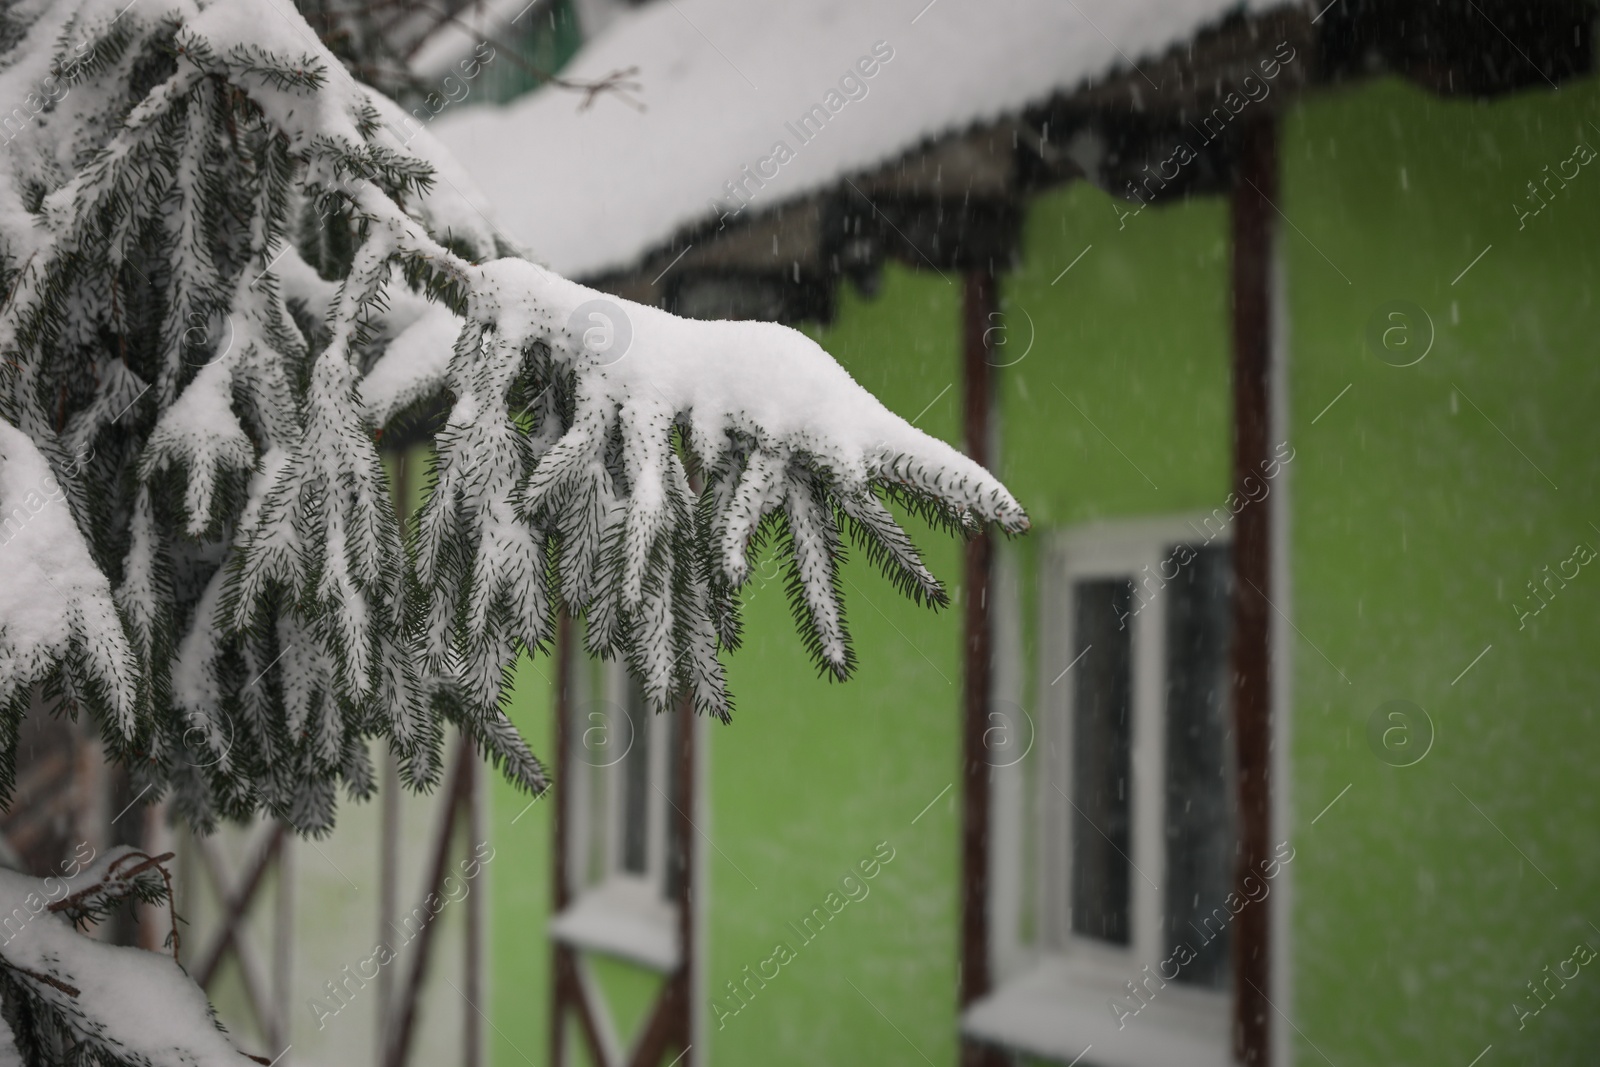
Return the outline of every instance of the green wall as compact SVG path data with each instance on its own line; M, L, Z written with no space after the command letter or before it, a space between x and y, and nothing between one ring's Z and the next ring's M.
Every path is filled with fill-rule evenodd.
M1594 357L1600 168L1590 164L1554 203L1520 229L1512 204L1526 200L1525 183L1569 156L1578 139L1600 146L1600 95L1592 81L1487 104L1443 101L1391 82L1318 99L1296 110L1285 131L1283 207L1303 233L1284 233L1293 338L1289 415L1298 454L1291 473L1294 616L1305 637L1294 639L1295 988L1297 1062L1359 1063L1466 1064L1492 1043L1486 1063L1592 1063L1600 1026L1600 976L1586 970L1519 1032L1512 1001L1535 1007L1524 986L1586 939L1600 949L1600 854L1595 851L1595 769L1600 746L1593 708L1600 677L1592 642L1600 632L1600 575L1587 566L1521 631L1511 601L1529 599L1524 583L1569 557L1579 541L1600 548L1595 502L1600 368ZM1370 316L1388 300L1411 300L1432 316L1437 342L1422 362L1401 369L1378 360L1364 341ZM1367 721L1379 704L1396 698L1420 704L1434 723L1434 747L1420 763L1399 769L1380 762L1366 740ZM1313 826L1311 821L1348 784L1349 792Z
M1600 108L1591 82L1488 104L1443 101L1391 83L1371 83L1296 107L1283 128L1282 236L1290 330L1289 419L1296 455L1287 476L1293 612L1290 806L1295 858L1291 939L1295 1062L1465 1064L1492 1042L1491 1063L1582 1063L1599 1033L1600 977L1586 969L1520 1032L1510 1004L1583 938L1600 948L1600 859L1592 769L1600 752L1592 706L1600 672L1584 644L1600 632L1600 580L1587 565L1523 631L1511 605L1540 568L1566 560L1579 540L1600 548L1594 499L1600 366L1591 356L1600 175L1587 166L1555 204L1517 229L1522 185L1566 157ZM959 610L934 614L905 603L864 561L850 561L845 593L862 669L843 687L818 679L796 636L779 580L747 590L747 647L729 661L736 720L710 729L707 884L709 1057L717 1064L954 1063L958 893L956 778L959 767ZM1230 440L1226 204L1213 197L1121 219L1106 195L1081 184L1037 198L1028 210L1022 266L1005 276L1001 473L1043 530L1086 520L1213 509L1227 497ZM890 268L874 301L845 293L837 322L814 335L889 406L946 440L958 440L959 287L935 274ZM494 869L494 1050L501 1065L547 1059L549 808L542 803L510 827L526 800L496 784L494 832L522 858ZM1411 300L1432 316L1436 340L1423 362L1402 369L1379 361L1366 343L1369 319L1389 301ZM1392 698L1426 708L1437 736L1423 761L1401 769L1382 763L1365 738L1369 716ZM808 945L789 930L883 841L896 858ZM551 751L547 692L529 664L519 673L513 715L543 755ZM725 988L782 942L796 954L735 1016ZM1030 662L1036 536L1010 545L1022 576L1025 665ZM913 524L932 568L958 592L959 547ZM603 978L620 991L639 981L620 972Z
M1026 219L1022 264L1002 278L1007 343L995 357L996 364L1015 363L1000 370L1004 435L1000 474L1041 530L1109 517L1211 510L1225 499L1230 482L1231 401L1229 381L1227 207L1214 197L1118 218L1120 202L1081 182L1034 200ZM1021 357L1031 323L1034 346ZM1033 538L1016 542L1026 552L1039 541Z

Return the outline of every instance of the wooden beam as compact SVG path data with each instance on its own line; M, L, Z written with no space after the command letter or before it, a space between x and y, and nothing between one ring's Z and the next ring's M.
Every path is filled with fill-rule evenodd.
M559 943L554 947L556 1000L556 1019L563 1019L565 1011L570 1007L576 1015L592 1061L598 1067L611 1067L592 1008L588 1001L585 986L579 975L576 950ZM551 1061L559 1066L564 1063L564 1043L559 1056Z
M991 642L987 598L992 565L992 545L986 531L966 544L963 592L963 779L964 793L962 839L963 866L960 1001L963 1008L989 991L987 911L988 883L988 821L990 805L989 768L984 759L983 740L990 694ZM964 275L963 328L964 439L967 455L982 466L988 462L990 390L991 371L987 335L997 304L994 281L987 271L973 270Z
M689 1011L688 984L681 970L669 977L658 998L649 1020L642 1032L629 1061L630 1067L660 1067L670 1048L687 1048L686 1025Z
M466 901L465 971L465 997L473 1010L464 1016L464 1050L463 1067L483 1067L483 1030L482 1017L477 1009L482 1002L483 980L484 894L468 894ZM463 762L464 783L467 829L467 849L474 850L483 839L483 793L479 763L475 760Z
M1258 486L1270 452L1271 269L1278 170L1275 121L1265 116L1242 130L1231 201L1234 442L1233 489L1240 499L1249 499L1245 479ZM1234 572L1232 670L1238 778L1238 842L1234 879L1236 891L1245 895L1245 879L1269 856L1271 827L1269 770L1271 757L1270 600L1270 509L1257 506L1243 508L1235 518L1233 550ZM1240 912L1233 930L1234 1004L1233 1036L1236 1059L1249 1067L1268 1067L1270 1051L1269 958L1269 902L1264 900Z
M74 768L73 735L64 729L53 734L40 732L19 742L19 751L32 753L33 762L27 765L22 776L11 792L11 808L0 817L0 833L29 871L52 870L67 847L53 847L52 839L61 836L62 826L70 819L77 796L73 775ZM32 724L24 722L25 730Z
M170 913L176 902L170 899L163 904L135 902L136 945L148 951L163 952L172 927ZM167 852L177 853L173 837L167 823L168 801L163 799L139 809L139 848L149 855L154 856Z
M573 630L572 620L563 612L558 612L555 651L554 715L555 727L553 770L555 807L552 840L552 915L560 915L569 902L568 871L570 803L568 777L570 766L571 665ZM566 1007L574 988L569 949L556 941L552 946L552 982L550 1063L555 1067L565 1067L565 1053Z
M266 1029L270 1055L279 1056L278 1063L285 1067L289 1065L288 1053L293 995L293 953L295 946L294 927L296 892L296 840L286 833L280 840L276 866L277 884L274 941L272 952L272 1018Z
M678 820L678 842L680 850L677 894L679 945L679 968L677 980L676 1024L667 1036L686 1051L682 1067L693 1067L698 1059L686 1053L692 1048L693 979L695 972L695 934L693 884L697 834L690 815L695 809L696 757L696 719L692 697L686 693L680 700L677 712L681 717L677 733L678 751L674 754L678 762L675 816Z
M433 850L421 898L422 907L427 910L427 898L439 890L443 883L458 815L466 797L476 753L468 738L464 734L458 742L455 765L450 773L443 806L435 833ZM395 1021L386 1061L388 1067L404 1067L408 1060L411 1041L414 1031L422 983L427 973L435 928L438 924L437 915L432 914L417 934L415 954L398 1002L388 1015ZM468 1006L476 1011L476 1004Z
M992 667L992 629L988 605L994 545L987 529L966 544L963 587L962 824L962 897L959 1002L963 1009L990 991L989 946L989 830L991 799L990 767L985 758L984 735L990 703ZM998 304L996 279L988 268L969 269L963 276L963 323L964 444L967 455L982 466L991 463L990 451L993 371L989 338ZM1004 1062L998 1051L963 1040L962 1067L987 1067Z
M560 914L569 904L571 899L569 870L571 799L567 785L571 768L571 728L573 668L572 662L577 653L575 649L576 633L572 619L564 613L559 613L557 623L555 654L555 709L554 802L555 810L553 834L553 914Z
M217 890L224 900L224 912L218 933L206 950L199 955L197 964L190 972L196 983L203 989L209 985L226 950L232 944L237 951L238 925L251 904L267 870L282 845L285 831L282 823L275 823L259 847L239 884L229 893L220 876L220 864L209 850L211 844L204 838L196 836L197 850L207 865ZM266 1026L266 1016L259 1020Z

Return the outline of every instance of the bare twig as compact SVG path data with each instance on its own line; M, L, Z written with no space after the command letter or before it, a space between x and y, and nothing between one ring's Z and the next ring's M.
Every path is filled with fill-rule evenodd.
M40 973L9 961L0 960L1 964L31 979L51 986L76 999L80 994L79 989L52 976Z
M0 311L3 311L10 306L18 288L25 276L28 268L37 254L37 250L29 254L29 256L17 273L10 289L7 293L3 301L0 301Z
M551 82L564 89L584 92L585 98L577 110L583 111L588 109L599 95L606 92L613 92L619 101L642 113L647 110L647 106L628 95L630 91L642 91L642 83L632 80L640 71L640 67L633 66L612 71L600 79L590 82L579 82L552 76Z
M98 893L108 893L131 884L134 878L153 867L160 875L164 883L171 925L170 942L174 963L179 960L180 938L176 923L175 904L170 873L164 865L166 861L173 859L175 854L169 851L153 858L144 852L130 851L112 862L107 869L107 878L58 901L49 904L47 910L54 913L68 910L78 906L87 898ZM125 871L119 869L127 860L142 859L140 863Z
M174 853L168 852L156 857L151 857L142 852L129 852L112 863L108 868L106 879L89 886L61 900L49 904L47 909L53 913L64 911L77 906L86 898L97 893L105 893L111 888L108 883L113 880L124 883L153 866L157 866L174 858ZM126 860L142 856L143 862L126 872L117 872L117 867Z

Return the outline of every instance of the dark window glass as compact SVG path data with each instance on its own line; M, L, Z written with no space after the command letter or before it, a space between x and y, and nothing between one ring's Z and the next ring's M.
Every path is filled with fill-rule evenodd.
M1167 559L1180 560L1194 555L1160 594L1167 598L1165 823L1166 829L1165 925L1167 954L1185 943L1197 954L1179 973L1177 980L1211 988L1225 988L1230 977L1231 914L1225 902L1233 887L1234 836L1233 753L1230 706L1229 641L1231 630L1231 571L1229 550L1219 546L1169 552Z
M1131 628L1123 624L1131 609L1132 583L1124 579L1078 581L1074 586L1074 658L1081 656L1074 674L1071 840L1071 928L1077 934L1123 945L1130 942L1131 768Z
M642 692L636 682L629 687L627 706L632 744L623 759L622 772L622 867L627 872L642 875L648 872L648 853L650 797L650 717Z

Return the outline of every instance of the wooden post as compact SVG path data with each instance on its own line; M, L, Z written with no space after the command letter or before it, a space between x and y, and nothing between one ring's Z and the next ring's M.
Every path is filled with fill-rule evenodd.
M471 1010L464 1016L463 1067L483 1067L483 1017L480 1012L485 984L483 980L484 952L484 901L482 893L469 893L466 899L466 931L464 951L465 977L465 997ZM475 760L468 760L463 763L467 831L466 852L472 856L479 844L484 842L484 784L479 763Z
M571 619L564 612L558 614L555 648L556 670L554 701L555 731L553 768L554 820L552 839L552 915L559 915L569 904L569 884L568 873L570 802L569 798L571 673L573 630ZM567 1004L576 984L569 949L559 942L553 942L551 947L553 964L550 1063L555 1067L564 1067Z
M1259 486L1270 449L1269 375L1271 335L1271 266L1278 170L1275 121L1270 115L1243 127L1232 192L1232 262L1233 388L1235 433L1233 491L1246 500L1245 478ZM1263 505L1242 508L1234 523L1233 564L1234 568L1232 672L1238 776L1238 845L1234 880L1236 893L1245 894L1244 881L1271 852L1270 783L1271 734L1270 637L1270 510ZM1234 1050L1237 1061L1250 1067L1268 1067L1270 1034L1269 975L1269 902L1264 900L1245 909L1236 920L1234 932Z
M695 736L697 723L692 697L686 693L675 712L680 718L677 731L678 751L671 756L678 761L674 818L678 826L678 843L680 848L677 895L680 959L678 973L674 980L677 992L671 1038L685 1051L682 1067L693 1067L702 1058L688 1053L692 1046L693 1028L694 932L693 899L695 847L696 834L690 814L695 808Z
M985 530L965 545L963 597L962 816L962 897L959 1002L963 1009L990 991L988 911L989 879L990 766L985 759L984 737L990 700L992 665L992 636L988 602L993 558L992 536ZM988 268L971 268L963 275L963 328L964 442L967 455L982 466L990 463L992 369L988 337L998 305L996 280ZM1001 1062L997 1051L963 1040L962 1067L986 1067Z

